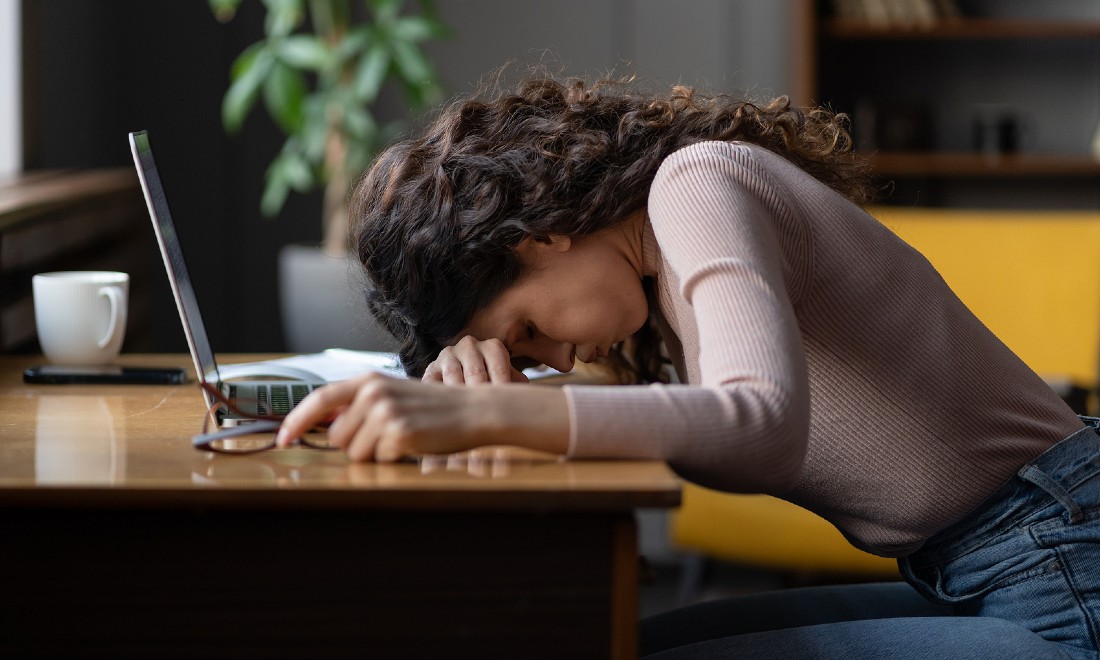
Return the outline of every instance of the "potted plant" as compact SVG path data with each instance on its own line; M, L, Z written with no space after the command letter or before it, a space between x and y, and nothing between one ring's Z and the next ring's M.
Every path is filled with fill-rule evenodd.
M346 201L351 188L379 149L399 132L402 120L379 122L373 109L388 82L397 84L412 110L421 110L439 98L441 87L436 72L421 48L424 42L446 35L430 0L418 0L419 13L403 12L405 0L265 0L265 37L244 49L231 66L231 81L222 103L222 121L228 133L237 133L252 110L261 102L287 139L267 169L260 207L265 217L277 215L291 191L302 193L323 187L321 255L290 246L280 254L281 270L306 260L305 271L331 280L315 285L282 270L280 276L284 324L291 350L308 351L331 345L349 345L343 337L308 339L303 335L315 326L340 328L340 321L318 324L318 292L334 291L355 296L336 303L357 315L346 327L366 325L368 315L354 285L333 286L332 276L347 281L348 218ZM223 23L232 19L242 0L208 0L213 12ZM295 311L294 287L305 291L310 310Z

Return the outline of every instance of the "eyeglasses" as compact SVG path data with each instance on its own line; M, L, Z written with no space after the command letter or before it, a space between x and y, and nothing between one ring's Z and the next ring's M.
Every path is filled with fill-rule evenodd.
M265 451L276 447L276 435L285 416L247 413L243 411L222 393L218 387L206 382L201 382L200 386L210 397L213 402L208 409L204 419L202 433L192 437L193 448L201 450L227 454L249 454ZM337 447L329 443L327 436L313 437L305 436L294 439L293 443L320 450L337 450ZM227 410L241 418L241 422L235 426L219 428L218 415L219 409Z

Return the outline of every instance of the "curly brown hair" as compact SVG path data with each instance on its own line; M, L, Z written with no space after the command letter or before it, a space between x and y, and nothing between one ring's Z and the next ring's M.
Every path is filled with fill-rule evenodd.
M650 185L662 161L675 150L704 140L745 141L773 150L857 204L867 203L872 193L866 168L853 153L845 116L822 108L799 110L784 96L762 105L723 96L705 96L679 85L662 95L644 94L627 82L566 80L540 75L524 79L513 92L481 93L446 105L420 137L397 143L381 154L353 192L351 208L355 243L368 279L368 303L373 314L397 337L403 368L418 377L443 347L456 341L475 313L491 303L522 274L516 248L525 237L546 241L550 235L583 236L611 227L646 205ZM651 324L634 343L633 369L640 378L653 378L659 363Z

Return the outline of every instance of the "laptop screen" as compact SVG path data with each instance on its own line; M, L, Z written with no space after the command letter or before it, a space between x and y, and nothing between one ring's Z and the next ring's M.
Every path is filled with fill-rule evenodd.
M141 131L129 134L131 149L153 225L192 356L194 360L197 376L200 380L209 379L220 382L216 363L203 322L184 258L146 132Z

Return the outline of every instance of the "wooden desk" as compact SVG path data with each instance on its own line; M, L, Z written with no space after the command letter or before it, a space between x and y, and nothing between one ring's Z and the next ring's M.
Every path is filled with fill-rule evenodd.
M390 658L628 658L636 655L637 553L634 508L677 506L681 483L659 462L565 461L539 455L486 456L397 465L351 464L341 453L302 449L275 451L249 457L215 456L191 449L189 437L200 428L203 406L197 386L112 386L24 385L20 374L35 358L0 356L0 658L37 654L116 656L364 656ZM181 356L122 356L128 364L186 364Z

